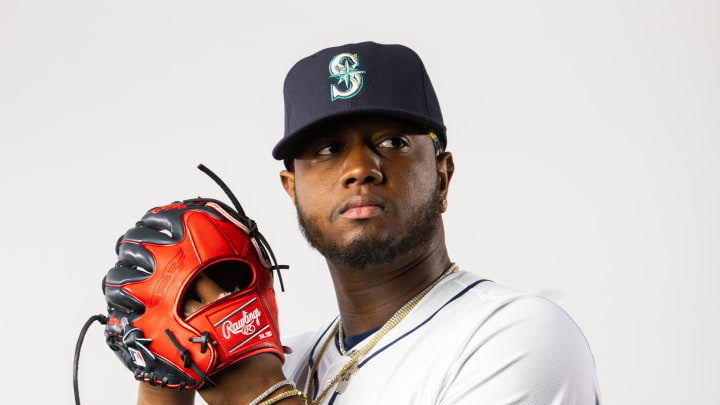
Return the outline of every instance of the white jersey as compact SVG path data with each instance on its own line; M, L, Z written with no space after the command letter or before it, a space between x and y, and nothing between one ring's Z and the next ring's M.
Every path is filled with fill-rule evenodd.
M510 289L461 271L448 276L429 292L405 318L360 359L358 368L341 394L331 390L321 404L349 405L386 404L553 404L594 405L600 403L593 357L585 338L575 323L560 307L546 299ZM314 394L306 392L307 375L335 321L314 332L308 332L283 339L283 344L293 348L283 367L286 376L296 381L300 390L315 397L350 359L349 355L342 356L335 336L320 360L314 385ZM371 335L353 348L359 349L372 339Z

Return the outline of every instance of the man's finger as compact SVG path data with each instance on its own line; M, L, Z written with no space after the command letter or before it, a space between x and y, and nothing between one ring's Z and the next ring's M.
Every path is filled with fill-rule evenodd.
M187 297L183 299L182 306L182 312L185 317L189 316L191 314L204 306L204 304L192 298L187 298Z
M200 273L191 286L191 290L200 300L204 304L208 304L224 296L226 292L210 278L203 273Z

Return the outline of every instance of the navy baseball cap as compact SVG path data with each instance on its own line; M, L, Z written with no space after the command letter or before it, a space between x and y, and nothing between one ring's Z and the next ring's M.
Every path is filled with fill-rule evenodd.
M413 50L401 45L387 45L370 42L363 42L324 49L297 62L290 70L284 82L285 122L284 136L274 147L272 154L275 159L286 160L293 158L303 142L313 136L313 128L332 119L354 114L367 113L384 115L406 119L434 130L442 145L446 146L446 131L437 97L421 59Z

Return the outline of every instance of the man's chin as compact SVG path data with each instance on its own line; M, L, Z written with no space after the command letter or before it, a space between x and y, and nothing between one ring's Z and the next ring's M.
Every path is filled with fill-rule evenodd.
M380 246L391 243L392 234L388 232L389 227L385 224L378 221L365 220L367 221L356 221L341 228L341 232L337 232L336 236L333 239L334 243L339 246L348 247L354 244L374 244Z
M349 268L362 269L369 266L385 264L393 261L397 258L398 254L395 244L389 241L374 238L362 237L357 237L344 244L334 243L325 244L322 246L315 246L328 260L335 263Z

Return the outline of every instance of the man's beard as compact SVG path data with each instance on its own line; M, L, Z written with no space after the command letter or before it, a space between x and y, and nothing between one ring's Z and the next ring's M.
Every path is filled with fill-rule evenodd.
M384 238L373 238L368 235L362 235L354 239L346 245L341 245L336 241L325 241L316 221L306 217L303 213L298 200L296 207L300 229L311 246L319 251L328 261L342 265L349 268L362 269L369 266L389 263L401 256L415 249L428 243L435 235L440 225L439 217L441 213L442 197L438 191L434 190L427 197L425 202L413 213L408 217L416 219L407 225L400 234L391 235Z

